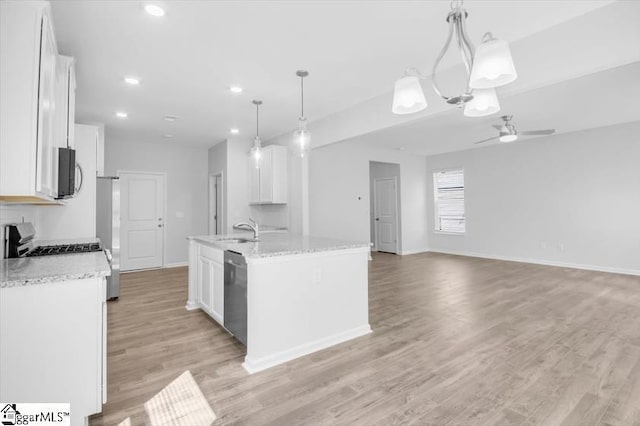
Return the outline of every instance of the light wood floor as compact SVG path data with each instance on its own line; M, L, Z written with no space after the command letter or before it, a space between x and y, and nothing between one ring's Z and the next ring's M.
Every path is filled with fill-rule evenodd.
M183 372L189 369L218 417L214 425L240 424L273 425L387 425L391 424L450 425L492 424L497 425L640 425L640 277L600 273L519 263L429 253L407 256L375 254L370 266L370 312L371 334L251 376L242 370L243 347L200 311L186 312L187 269L181 268L122 275L121 300L109 304L108 365L109 400L102 415L92 418L91 425L115 425L130 415L133 425L147 424L143 404Z

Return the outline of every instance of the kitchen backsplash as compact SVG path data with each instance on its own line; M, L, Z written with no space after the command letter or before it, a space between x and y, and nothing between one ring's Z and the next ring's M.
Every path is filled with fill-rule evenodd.
M252 218L257 221L259 225L264 225L289 228L289 212L288 205L252 205L250 208L250 213Z
M1 239L0 250L0 258L4 258L4 225L13 223L32 222L37 226L36 221L38 206L20 205L0 205L0 235Z

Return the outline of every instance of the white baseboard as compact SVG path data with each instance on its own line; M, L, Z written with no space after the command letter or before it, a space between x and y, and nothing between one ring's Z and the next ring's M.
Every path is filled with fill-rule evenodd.
M188 261L185 261L181 262L168 263L163 267L166 268L172 268L188 266Z
M404 250L399 253L399 254L404 255L409 255L427 252L430 250L427 248L421 248L423 249L409 250Z
M242 365L249 374L252 374L266 369L292 360L346 341L368 334L372 332L369 324L368 324L304 344L285 351L280 352L264 357L257 359L251 359L247 356Z
M632 269L608 267L602 266L588 265L539 259L525 258L506 256L485 254L470 252L453 250L439 249L429 249L430 252L456 255L481 258L528 263L550 266L562 267L585 270L640 276L640 270Z
M200 307L197 303L193 302L193 303L188 301L186 305L185 306L186 310L190 310L189 311L193 310L200 309Z

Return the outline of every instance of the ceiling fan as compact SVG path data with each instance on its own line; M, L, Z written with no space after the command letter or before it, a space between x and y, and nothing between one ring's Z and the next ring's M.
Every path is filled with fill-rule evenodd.
M499 130L499 135L476 142L474 144L479 144L497 139L498 139L502 142L512 142L518 139L518 135L550 135L555 133L555 129L531 130L518 132L515 126L511 122L513 115L505 115L500 118L505 122L501 125L492 125L495 129Z

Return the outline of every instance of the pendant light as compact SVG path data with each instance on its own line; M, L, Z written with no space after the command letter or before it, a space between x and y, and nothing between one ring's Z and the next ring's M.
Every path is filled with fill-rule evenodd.
M515 68L509 47L507 42L493 37L492 33L488 32L483 37L483 42L478 48L475 53L469 84L470 88L479 89L493 88L505 85L512 82L518 77Z
M297 70L296 75L300 77L301 91L301 114L298 120L298 128L293 135L293 146L294 152L302 158L309 154L308 153L310 149L310 142L311 136L309 131L307 128L307 121L304 115L304 78L309 75L308 71L302 70Z
M479 117L493 114L501 109L494 88L507 84L515 80L517 76L509 48L507 42L494 38L491 33L486 33L480 46L476 51L467 33L465 22L469 14L463 7L463 0L451 0L451 9L446 19L448 26L448 35L444 45L437 57L433 66L431 79L435 92L448 103L460 107L464 107L464 116ZM420 111L428 106L418 79L426 79L418 70L412 69L403 77L395 82L392 112L396 114L408 114ZM451 46L454 39L467 74L464 89L460 94L448 96L442 93L438 85L437 78L438 66ZM474 102L475 97L481 98Z
M470 117L481 117L490 115L500 111L500 105L496 94L496 90L492 88L487 89L475 89L472 91L473 99L464 105L464 115Z
M256 107L256 136L254 140L254 144L250 151L254 161L255 167L259 169L262 155L262 144L261 140L259 136L259 107L263 102L260 100L253 100L252 102Z
M394 89L392 112L400 115L418 112L426 108L427 104L419 79L419 72L414 68L410 68L405 71L405 76L396 81Z

